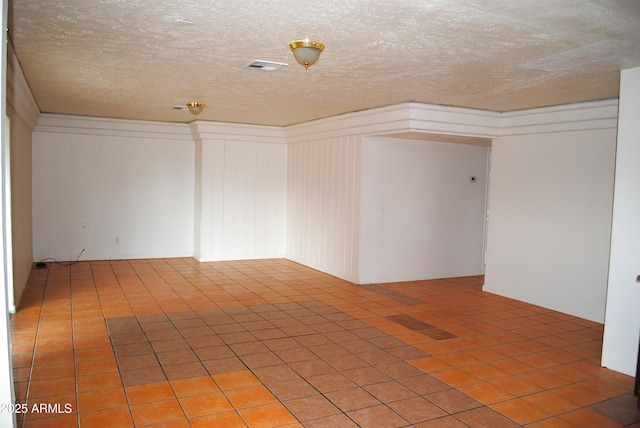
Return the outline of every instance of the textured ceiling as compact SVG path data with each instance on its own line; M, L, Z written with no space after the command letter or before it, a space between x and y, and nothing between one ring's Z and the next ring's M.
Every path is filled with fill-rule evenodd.
M174 110L173 106L196 100L208 104L198 119L217 121L276 125L288 125L343 113L409 101L502 111L618 97L619 70L640 66L640 0L319 0L312 2L293 0L56 0L13 0L10 6L9 37L41 112L179 122L189 122L195 119L188 111ZM306 35L327 45L318 62L307 71L295 62L287 44ZM289 63L275 72L243 67L255 59Z

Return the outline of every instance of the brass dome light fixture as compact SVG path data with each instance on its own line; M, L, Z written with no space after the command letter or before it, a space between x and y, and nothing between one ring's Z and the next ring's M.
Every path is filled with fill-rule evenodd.
M206 105L202 103L198 102L188 102L186 105L189 111L195 116L199 115L203 110Z
M322 42L311 40L307 36L304 40L290 41L289 46L297 62L307 69L317 61L325 46Z

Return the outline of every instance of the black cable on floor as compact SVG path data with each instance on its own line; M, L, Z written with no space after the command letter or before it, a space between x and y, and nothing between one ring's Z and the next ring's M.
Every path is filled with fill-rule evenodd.
M50 261L55 263L61 266L71 266L76 264L81 256L85 251L85 249L82 249L82 250L78 256L75 261L65 262L60 262L53 258L46 258L41 260L36 263L35 267L39 269L47 267L45 262Z

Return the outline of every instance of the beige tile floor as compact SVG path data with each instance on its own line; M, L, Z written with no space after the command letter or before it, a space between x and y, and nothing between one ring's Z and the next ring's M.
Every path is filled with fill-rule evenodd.
M203 263L187 258L83 262L70 266L53 265L33 271L16 315L11 320L15 388L18 402L27 404L28 413L18 415L19 426L30 427L322 427L640 427L640 417L633 394L633 378L599 367L603 325L481 291L482 276L358 286L284 259Z

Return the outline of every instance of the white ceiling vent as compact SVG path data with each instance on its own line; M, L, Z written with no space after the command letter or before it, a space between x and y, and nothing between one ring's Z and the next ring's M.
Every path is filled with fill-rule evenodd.
M276 62L261 60L254 60L245 66L245 68L254 68L263 70L267 71L271 71L279 69L289 65L285 63Z

